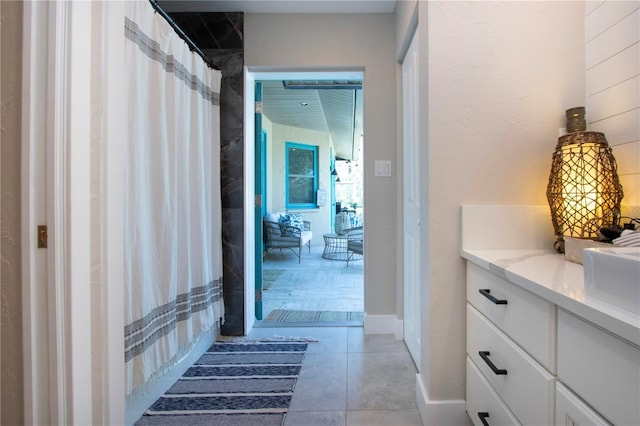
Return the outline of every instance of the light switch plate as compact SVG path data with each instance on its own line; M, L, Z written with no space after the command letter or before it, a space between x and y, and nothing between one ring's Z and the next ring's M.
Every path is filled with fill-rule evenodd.
M378 177L391 177L391 161L387 160L376 160L375 163L375 176Z

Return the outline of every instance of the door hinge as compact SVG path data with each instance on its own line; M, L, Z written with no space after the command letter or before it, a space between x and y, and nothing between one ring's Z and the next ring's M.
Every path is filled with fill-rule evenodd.
M262 302L262 290L260 290L256 289L255 294L255 301L258 302Z
M256 101L255 104L255 113L262 113L262 101Z
M48 237L47 226L45 225L38 225L37 228L37 247L40 248L47 248L47 243Z
M260 195L255 195L255 207L262 207L262 196Z

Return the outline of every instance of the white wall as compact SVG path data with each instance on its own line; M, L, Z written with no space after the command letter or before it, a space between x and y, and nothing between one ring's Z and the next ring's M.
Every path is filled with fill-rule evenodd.
M460 254L459 212L461 204L544 204L547 181L559 128L564 126L564 113L567 108L585 103L584 60L584 4L580 2L434 2L417 2L422 77L421 81L425 120L421 155L428 183L423 193L423 241L428 242L421 255L424 268L422 287L423 296L421 380L430 400L464 400L465 382L465 269Z
M330 163L329 163L331 140L329 133L316 131L269 122L267 159L268 181L267 207L269 213L286 211L286 166L285 162L286 154L286 143L291 142L318 147L319 189L327 190L327 205L315 208L290 210L293 213L302 213L305 220L310 221L313 234L312 244L324 244L322 234L332 232L330 220ZM264 125L263 129L267 130Z
M245 16L245 65L251 67L280 67L325 69L334 71L338 68L364 69L363 89L364 97L364 212L365 227L376 231L366 233L365 288L365 308L368 315L395 315L396 305L396 244L397 220L396 207L397 175L396 150L395 55L394 14L348 14L344 15L304 14L247 14ZM374 160L391 160L393 177L373 177Z
M459 256L459 213L461 204L544 204L552 153L557 142L558 128L564 126L566 108L585 104L583 30L584 5L580 2L437 2L429 3L429 126L427 158L429 170L430 293L428 311L432 312L427 347L440 349L431 353L427 388L431 398L451 399L464 397L465 312L465 276L464 263Z
M4 2L0 3L1 30L0 97L2 114L0 138L0 216L1 230L0 253L0 313L0 424L24 424L24 410L22 317L21 226L21 118L22 98L21 94L22 54L22 2Z
M624 193L623 206L640 206L640 1L609 1L599 2L591 1L586 3L585 17L586 91L587 98L586 109L588 129L605 133L618 164L618 171Z

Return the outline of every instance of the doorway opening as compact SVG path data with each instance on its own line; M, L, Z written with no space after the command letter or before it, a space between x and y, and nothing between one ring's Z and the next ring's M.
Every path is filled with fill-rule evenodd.
M363 170L363 93L362 86L363 76L361 72L263 73L254 75L256 107L254 125L254 185L256 204L254 211L255 237L255 318L257 327L344 325L362 326L364 315L364 257L361 251L350 251L350 240L362 241L364 233ZM299 234L287 226L299 226Z

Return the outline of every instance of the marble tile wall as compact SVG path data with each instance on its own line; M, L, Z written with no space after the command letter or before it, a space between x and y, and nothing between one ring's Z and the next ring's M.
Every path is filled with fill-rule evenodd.
M222 73L221 92L221 169L223 245L223 286L225 309L225 322L221 331L223 335L242 335L244 330L244 231L243 190L243 143L244 139L243 122L243 110L244 82L243 77L244 55L243 43L244 17L243 12L176 12L169 15L174 21Z

